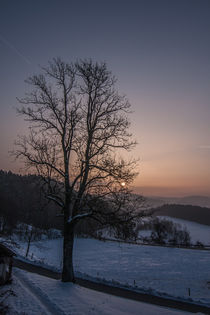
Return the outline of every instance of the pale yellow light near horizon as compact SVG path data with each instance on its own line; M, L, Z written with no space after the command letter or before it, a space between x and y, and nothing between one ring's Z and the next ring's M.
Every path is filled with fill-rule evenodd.
M144 154L139 166L140 170L139 174L134 183L135 189L138 192L147 195L172 196L199 195L209 195L210 191L210 169L207 167L208 163L208 154L205 152L201 152L198 150L191 151L193 153L180 151L170 155L166 153L161 157L154 154L154 159L144 159Z

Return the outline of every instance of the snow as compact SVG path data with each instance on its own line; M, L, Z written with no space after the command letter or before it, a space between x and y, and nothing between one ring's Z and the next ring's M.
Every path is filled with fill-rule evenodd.
M161 220L166 220L171 221L176 224L179 224L182 229L186 229L189 233L191 238L190 242L194 245L198 242L200 242L204 245L206 246L210 246L210 226L205 225L186 220L171 217L165 216L156 216ZM151 237L151 233L152 231L147 229L145 230L141 229L143 230L139 230L138 237L141 238L149 238ZM148 223L147 222L151 220L151 218L145 218L141 221Z
M163 216L158 217L161 218L169 220L179 224L184 228L185 226L188 232L189 231L191 238L192 243L194 244L198 241L204 244L209 246L210 244L210 226L205 225L189 221L181 219Z
M80 214L73 216L75 217L70 217L68 221L68 223L70 223L78 219L80 219L91 215L92 213L93 212L89 212L87 213Z
M161 315L190 314L187 312L181 311L144 303L121 298L84 288L74 284L68 283L64 283L38 275L19 270L14 268L13 274L14 282L13 280L12 288L16 295L16 296L10 296L6 301L10 308L8 315L21 314L25 314L29 315L36 314L77 315L99 315L109 315L113 314L118 315L126 315L130 314L135 315ZM11 286L6 287L11 288Z
M186 249L170 248L151 246L136 245L114 242L109 241L105 242L93 239L76 238L75 242L74 259L74 265L76 272L85 277L89 276L100 281L106 280L112 283L124 286L128 285L151 294L172 297L203 304L210 305L210 289L209 285L210 279L209 267L210 255L210 251ZM62 265L62 239L32 242L29 257L33 256L33 260L38 262L60 270ZM17 250L20 254L25 252L25 247L27 245L22 242ZM192 295L189 298L189 287Z

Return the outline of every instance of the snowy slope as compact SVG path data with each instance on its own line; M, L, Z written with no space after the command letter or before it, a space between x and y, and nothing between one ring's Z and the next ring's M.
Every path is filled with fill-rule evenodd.
M196 244L199 240L203 245L210 246L210 226L205 225L181 219L165 216L156 216L159 218L165 220L171 221L178 224L183 228L186 228L190 235L192 244ZM138 235L141 239L141 235L143 237L150 237L151 235L151 230L140 230ZM149 218L145 218L144 221L148 221L151 219Z
M38 275L15 269L14 272L14 281L12 287L17 297L12 296L7 299L7 303L10 307L10 311L7 315L22 314L28 314L26 315L38 314L49 315L47 314L66 315L92 315L113 315L111 314L120 315L146 315L163 315L188 314L190 313L177 310L173 310L166 308L121 298L87 289L74 284L64 283Z
M210 245L210 226L205 225L181 219L169 217L163 216L165 217L160 217L171 221L172 221L179 224L183 227L186 227L187 231L189 231L191 238L192 243L194 243L194 244L198 241L199 241L206 245Z

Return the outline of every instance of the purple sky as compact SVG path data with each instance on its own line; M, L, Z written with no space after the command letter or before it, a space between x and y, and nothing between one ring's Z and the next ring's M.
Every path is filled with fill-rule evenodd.
M39 73L39 65L44 65L54 57L59 56L68 62L85 57L100 61L106 61L109 68L118 79L119 90L129 98L134 112L131 117L133 135L139 143L133 154L140 157L140 174L135 183L138 192L142 192L148 195L210 195L210 61L210 0L130 0L125 1L75 0L38 0L34 1L22 0L0 0L0 67L1 71L0 82L0 169L18 172L19 166L9 157L8 152L12 147L17 134L25 133L27 128L21 117L17 117L14 109L17 105L16 97L22 97L26 90L25 79L32 74Z

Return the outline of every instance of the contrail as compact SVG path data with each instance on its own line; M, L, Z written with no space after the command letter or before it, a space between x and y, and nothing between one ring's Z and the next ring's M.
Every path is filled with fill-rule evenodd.
M31 61L24 56L12 43L7 40L0 34L0 41L1 41L13 51L28 64L30 65L31 63Z

